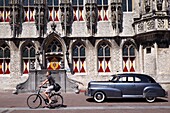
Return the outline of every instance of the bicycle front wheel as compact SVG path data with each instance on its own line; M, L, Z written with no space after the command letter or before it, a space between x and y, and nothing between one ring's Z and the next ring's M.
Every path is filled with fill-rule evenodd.
M27 104L29 108L35 109L39 107L40 107L40 106L42 102L42 101L41 97L37 94L31 94L27 99Z
M50 105L52 106L50 107L61 107L63 104L63 97L59 94L55 94L51 96L51 99L52 101Z

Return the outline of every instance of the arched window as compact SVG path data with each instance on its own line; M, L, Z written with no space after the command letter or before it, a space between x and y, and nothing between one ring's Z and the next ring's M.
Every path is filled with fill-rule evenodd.
M78 43L73 47L72 51L73 63L73 72L76 73L85 73L86 71L86 60L85 47L82 43Z
M4 45L0 46L0 74L10 74L10 51L9 46L6 45L6 44L2 44Z
M110 72L110 58L111 60L110 51L110 47L106 42L102 42L98 47L98 72Z
M123 58L123 72L135 72L135 58L136 60L135 49L136 51L135 47L132 42L128 41L128 42L124 44L122 52L123 52L123 56L122 54Z
M48 45L46 53L47 51L47 53L50 52L62 52L62 45L60 44L61 43L56 40L54 40Z
M33 63L34 62L35 64L35 47L33 45L29 44L25 46L22 50L22 63L23 61L22 66L23 74L28 74L28 71L29 73L31 63Z

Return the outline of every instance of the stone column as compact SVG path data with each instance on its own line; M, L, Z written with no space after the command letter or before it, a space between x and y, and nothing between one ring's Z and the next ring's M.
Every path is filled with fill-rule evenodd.
M143 65L143 46L141 44L139 47L139 66L140 70L139 68L140 72L144 73L142 72L144 72Z
M10 45L10 55L11 53L10 58L10 72L11 82L8 82L12 85L11 86L15 88L18 83L19 83L21 79L20 80L21 76L21 54L19 49L12 40L9 45Z

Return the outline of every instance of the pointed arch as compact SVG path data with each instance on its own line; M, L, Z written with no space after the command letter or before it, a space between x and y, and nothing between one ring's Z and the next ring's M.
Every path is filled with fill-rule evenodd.
M66 47L65 40L64 42L63 38L60 37L60 35L54 32L50 34L44 39L44 40L41 46L41 48L44 54L42 55L44 56L43 63L45 67L49 70L57 70L61 68L61 61L62 61L66 62L65 57L65 53L66 55L65 51L67 50Z
M3 75L10 74L10 48L5 42L1 42L3 43L0 45L0 75Z
M110 50L111 48L111 44L107 41L103 40L99 42L97 46L97 50L98 64L98 72L100 73L107 72L111 72L111 68L110 64L111 58Z
M123 64L122 62L123 68L123 72L135 72L136 70L136 64L135 66L136 62L136 48L135 43L134 43L130 40L128 40L123 44L122 49L122 58Z
M21 70L23 74L28 74L30 69L30 65L33 63L35 63L35 57L36 51L35 46L31 41L27 41L23 43L20 48L21 48L21 59L22 65L21 66Z
M72 52L73 66L73 72L76 73L86 73L86 48L85 44L81 41L75 41L77 42L73 43L72 48Z

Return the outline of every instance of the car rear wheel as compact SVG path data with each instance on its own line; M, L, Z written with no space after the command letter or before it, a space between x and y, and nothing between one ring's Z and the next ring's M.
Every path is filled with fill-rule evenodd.
M97 92L93 95L95 96L93 97L95 101L99 103L104 101L106 97L105 98L105 94L102 92Z
M146 97L146 101L150 103L154 102L156 99L155 97Z

